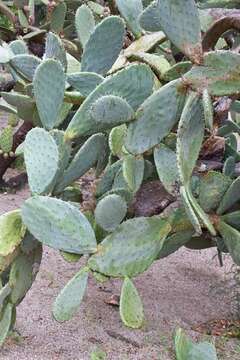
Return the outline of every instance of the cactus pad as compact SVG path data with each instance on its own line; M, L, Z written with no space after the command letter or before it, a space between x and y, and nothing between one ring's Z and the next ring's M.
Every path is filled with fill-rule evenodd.
M92 106L90 112L91 120L95 122L97 126L102 130L109 127L111 128L123 124L121 123L126 123L130 121L134 118L134 112L130 105L125 100L120 97L112 95L103 96L98 99Z
M2 131L0 135L0 148L4 153L8 153L12 150L13 142L13 130L12 126L6 126Z
M205 89L209 90L208 91L209 95L216 96L230 96L239 92L240 82L240 55L229 51L220 51L210 52L204 55L203 64L202 66L197 66L192 68L189 72L184 75L184 78L191 87L193 89L197 91L201 92Z
M108 78L99 85L87 98L76 113L69 125L66 131L66 136L73 138L83 135L91 134L98 131L96 124L91 118L90 111L93 103L101 97L107 95L113 94L126 100L131 107L135 110L153 91L153 75L150 69L145 65L132 65Z
M40 196L34 196L25 202L22 208L22 213L23 221L34 237L44 244L57 249L76 254L88 254L96 251L96 241L94 232L86 217L75 207L59 199Z
M217 213L221 215L222 214L226 212L226 210L230 209L240 198L239 190L240 182L240 177L236 178L233 183L229 187L225 193L217 210Z
M84 268L78 272L67 284L61 291L54 303L53 308L53 315L55 319L59 322L64 322L70 319L78 310L82 301L87 286L88 276L88 268Z
M84 4L84 5L80 6L77 10L75 18L75 26L77 31L78 37L83 48L84 48L94 30L95 26L95 20L93 14L91 10L88 6Z
M141 327L142 327L144 320L144 312L143 307L140 296L139 295L132 281L127 277L124 280L121 291L120 304L120 315L123 322L126 326L132 328L137 329Z
M33 82L35 99L40 118L43 125L47 130L52 129L57 121L63 101L65 88L65 76L62 67L58 61L52 59L48 59L43 61L36 71Z
M36 70L41 61L40 59L32 55L25 54L21 54L15 56L11 59L10 64L13 68L15 70L26 79L30 81L32 81Z
M60 38L55 34L51 32L49 32L46 38L45 51L43 59L50 59L48 58L54 59L60 61L60 62L65 70L66 70L67 66L67 63L66 52Z
M19 210L15 210L4 214L0 216L0 256L6 257L14 252L21 242L24 236L25 232L25 228L22 223L20 211Z
M55 189L56 192L61 192L64 188L72 183L83 175L91 168L96 164L104 148L105 143L106 139L104 134L99 133L94 135L87 140L79 150L74 157L69 165L64 172L63 175Z
M204 125L201 102L201 99L197 93L191 93L187 100L180 120L178 129L177 146L178 167L182 183L187 184L191 178L192 172L196 164L198 158L202 143L204 134Z
M109 195L100 200L95 210L95 218L97 223L105 230L110 232L114 231L117 227L122 221L126 215L127 211L127 205L125 201L121 198L121 196L113 194L114 195Z
M7 303L0 314L0 346L3 344L9 332L11 325L12 320L13 306L11 303Z
M166 237L169 233L171 229L170 225L167 222L156 217L150 218L137 218L128 220L120 225L111 235L107 236L99 246L96 254L90 257L88 263L90 268L94 271L96 271L108 276L117 277L127 276L131 277L143 272L150 267L156 258L161 248Z
M177 158L175 152L165 145L164 144L160 144L159 146L154 149L154 159L159 178L162 183L167 191L173 195L177 193L179 186L179 178L177 166Z
M121 14L125 19L129 27L133 33L136 37L140 37L141 35L141 28L139 22L139 17L143 10L142 0L130 0L132 1L126 0L116 0L116 3L119 10Z
M217 228L224 240L224 242L228 250L234 261L237 265L240 265L240 232L223 221L220 221L218 225L217 224Z
M127 137L125 145L128 151L134 154L140 154L150 149L154 146L160 143L163 138L168 134L179 119L185 96L180 87L180 82L176 80L162 87L151 96L141 105L136 114L136 120L129 125Z
M97 25L93 32L90 36L88 41L85 46L82 58L81 67L81 71L91 72L95 72L101 74L106 74L110 69L116 60L121 50L122 49L125 31L124 28L124 22L118 17L114 16L110 16ZM105 46L107 43L107 47Z
M100 75L95 73L87 72L80 72L82 73L78 73L70 74L67 78L68 83L75 89L79 91L83 96L88 96L91 92L95 90L95 88L105 79Z
M132 192L137 192L139 189L142 183L144 176L144 165L145 167L144 159L141 157L136 157L132 155L129 155L124 157L123 166L123 176L129 188Z
M24 156L27 172L29 184L32 193L37 193L39 194L46 193L51 190L58 170L59 154L57 145L51 135L44 130L45 129L35 128L30 131L27 135L24 144Z

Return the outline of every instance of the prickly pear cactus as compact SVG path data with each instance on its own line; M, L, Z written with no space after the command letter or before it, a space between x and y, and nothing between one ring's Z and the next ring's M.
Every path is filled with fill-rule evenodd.
M0 344L4 341L13 325L16 307L29 289L35 276L35 264L40 265L42 244L58 250L66 261L77 262L81 256L84 265L62 290L53 305L53 317L60 322L68 321L78 310L84 298L90 276L99 281L118 278L123 281L120 302L120 316L125 326L138 328L144 325L144 311L140 296L133 282L133 278L149 269L153 264L184 246L191 249L215 247L220 259L222 251L229 253L235 263L240 266L240 174L239 170L240 100L240 56L236 49L238 41L236 32L232 33L232 42L225 35L234 26L225 19L223 33L218 29L227 13L225 8L219 20L215 21L211 7L212 1L177 0L133 1L117 0L115 9L120 11L116 17L92 2L86 2L77 9L74 23L69 25L70 4L60 3L49 12L48 18L52 32L46 36L39 30L37 36L45 41L45 53L42 58L34 56L24 44L36 35L27 34L21 41L1 45L0 59L14 80L14 91L1 93L0 109L33 127L15 153L16 158L24 158L31 195L17 211L0 216L0 275L2 279L0 290ZM0 133L0 157L9 157L15 145L13 128L20 126L15 122ZM82 201L80 181L89 170L95 171L93 202L89 207ZM182 358L181 341L187 342L179 332L176 337L177 357Z

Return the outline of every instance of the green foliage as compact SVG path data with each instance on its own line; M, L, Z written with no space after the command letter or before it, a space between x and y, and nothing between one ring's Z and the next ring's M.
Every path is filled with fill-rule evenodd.
M37 128L32 130L28 134L25 140L24 145L24 156L28 177L29 185L32 192L36 194L48 193L52 189L53 185L58 168L59 158L59 154L57 145L52 136L47 132L43 129Z
M105 19L99 24L96 27L90 36L85 46L82 58L81 67L82 71L91 72L95 72L101 74L106 74L110 69L116 60L121 50L123 44L124 34L124 23L120 18L112 16ZM104 44L108 44L107 48Z
M87 218L77 208L70 204L61 200L45 196L34 196L25 202L22 208L22 217L24 223L32 234L41 242L56 249L78 254L86 254L96 252L96 241L94 232Z
M126 277L124 280L121 291L120 304L120 315L123 322L127 327L134 328L139 328L143 325L144 317L143 305L142 304L141 299L138 294L137 290L134 285L130 279Z
M179 329L176 331L175 338L176 360L217 360L217 356L215 348L213 344L206 342L197 343L197 344L192 342L184 333L182 329Z
M61 291L53 306L53 315L58 322L68 321L78 310L86 290L89 276L101 281L116 277L124 280L120 303L120 317L126 326L137 328L143 325L143 305L131 278L149 269L152 264L173 253L183 246L193 250L214 247L218 252L227 251L236 264L240 265L240 217L239 172L237 164L240 160L238 137L240 133L239 118L240 108L238 98L240 90L240 56L236 51L238 40L236 32L231 32L231 41L225 41L225 35L231 28L224 28L224 35L214 31L210 26L216 26L212 7L220 6L221 18L230 13L225 11L238 4L233 1L207 1L179 0L133 1L117 0L115 10L119 10L119 17L108 13L108 9L94 2L69 2L52 3L52 10L41 4L42 12L31 0L27 14L25 1L14 1L20 23L7 32L1 29L0 61L8 73L14 90L1 92L0 109L14 116L0 133L0 165L24 158L31 195L23 204L22 209L2 215L0 221L0 345L5 340L15 321L16 306L20 303L31 286L36 276L35 265L41 265L42 244L58 250L67 262L87 262ZM179 330L175 340L178 360L203 359L216 360L215 349L209 344L194 344ZM91 205L86 202L81 187L82 179L88 171L95 175ZM210 33L218 45L206 51L206 38ZM19 131L18 126L26 128L27 136ZM21 29L22 39L15 37ZM197 5L211 10L198 10ZM1 86L4 90L5 82L1 77Z
M170 1L166 0L157 0L156 3L154 13L154 17L157 17L157 25L154 29L155 31L159 30L163 30L168 37L176 47L177 47L186 55L195 62L200 63L202 54L200 20L198 15L198 11L194 0L174 0ZM158 24L160 24L160 28L158 28Z
M60 63L55 60L51 59L47 59L42 62L38 67L34 75L33 83L33 87L34 95L36 100L36 104L40 118L42 124L45 129L50 130L54 127L58 117L60 111L64 96L65 86L65 75L62 67Z
M78 9L76 13L75 22L75 24L79 39L83 48L84 48L88 41L90 37L90 36L94 30L95 26L95 20L92 12L90 8L86 5L81 5Z
M121 196L114 194L105 197L101 200L99 202L95 210L95 218L97 223L105 230L109 232L114 231L117 227L122 221L125 217L127 212L127 204Z
M155 217L151 218L137 218L129 220L121 224L116 230L116 231L106 237L101 244L96 254L91 257L88 262L90 268L94 271L96 271L108 276L119 277L127 276L131 277L143 272L151 266L160 250L166 237L169 233L171 229L170 225L165 221Z
M139 108L136 113L136 120L129 125L126 141L126 147L129 152L136 154L141 154L150 149L154 146L160 143L163 138L168 135L174 126L178 121L184 101L185 95L181 89L179 81L174 81L162 87L145 100L145 101Z
M63 322L68 320L75 314L79 307L81 303L87 286L88 274L88 269L84 268L78 272L68 283L62 290L55 301L53 307L53 315L55 319L59 322Z
M139 17L143 10L143 5L141 0L134 0L130 1L126 0L116 0L116 3L119 10L121 14L125 19L129 27L137 38L141 36L141 28L139 22Z

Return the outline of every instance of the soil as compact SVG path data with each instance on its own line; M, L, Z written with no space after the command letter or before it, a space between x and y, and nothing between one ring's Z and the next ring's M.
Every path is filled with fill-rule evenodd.
M175 359L172 344L172 335L176 326L181 326L194 338L204 338L191 328L214 319L224 319L232 317L232 293L226 280L226 274L230 267L231 261L226 257L224 267L220 268L217 259L215 250L191 251L184 248L171 256L156 263L145 273L135 279L135 283L141 295L145 308L146 322L143 329L134 331L127 329L122 325L118 313L118 307L107 304L112 295L119 294L121 282L115 280L100 286L92 278L89 283L87 294L79 312L72 320L62 325L53 320L51 313L51 307L54 299L64 285L81 266L81 262L76 264L66 263L57 252L45 247L41 269L33 286L17 310L16 330L21 336L10 338L0 351L0 360L88 360L93 351L100 349L106 353L106 358L110 360L168 360ZM218 350L219 359L225 359L237 360L240 356L240 341L236 339L231 340L221 337L206 337L210 340L215 342ZM0 194L0 214L18 207L29 195L27 187L15 194Z

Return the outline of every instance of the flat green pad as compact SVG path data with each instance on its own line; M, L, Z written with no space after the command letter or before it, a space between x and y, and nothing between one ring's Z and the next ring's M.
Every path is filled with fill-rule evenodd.
M210 52L204 55L203 65L194 67L187 73L183 77L191 87L194 91L203 92L204 88L208 90L209 95L216 96L230 96L239 93L240 83L240 55L231 51L220 51Z
M199 193L199 203L203 210L208 213L211 211L216 210L220 203L224 195L229 188L232 182L231 178L225 176L221 173L212 171L210 171L202 178L200 182Z
M63 68L59 62L55 60L51 59L47 59L42 62L37 69L34 76L33 84L34 94L36 101L37 107L41 121L44 127L49 130L54 127L58 119L63 101L64 97L65 87L65 76Z
M190 187L188 187L187 190L187 195L190 202L194 210L197 215L201 220L203 224L208 230L212 236L216 236L216 231L210 219L206 213L203 210L197 201L197 200L193 195L192 191Z
M88 138L88 139L82 146L76 154L62 175L62 177L59 182L59 183L55 188L55 192L59 193L62 192L65 187L71 184L76 180L82 176L95 165L98 161L105 147L106 139L105 135L101 133L92 136Z
M127 137L125 145L128 151L134 154L140 154L150 149L154 146L160 143L163 138L168 134L179 119L185 98L185 94L181 87L181 82L177 80L164 86L154 93L141 105L136 114L136 120L129 125Z
M42 255L42 247L40 243L29 255L22 253L18 255L12 264L9 277L9 284L12 289L10 297L11 303L18 305L23 299L28 291L31 287L33 282L35 279L37 273L36 269L40 266Z
M10 329L12 320L13 305L10 303L8 303L4 308L2 311L0 319L0 346L2 346L5 340L6 339Z
M152 1L144 10L141 15L139 19L141 27L147 31L151 32L155 32L161 30L161 19L159 15L159 10L158 1Z
M133 120L134 116L134 112L130 105L125 100L120 97L112 95L106 95L108 96L103 96L96 101L92 106L90 111L92 120L97 123L98 128L100 125L101 130L109 127L111 128Z
M238 177L238 178L234 180L225 193L223 197L217 210L217 213L220 215L224 213L229 209L237 202L240 200L240 190L239 192L240 186L240 177Z
M86 43L82 57L81 66L81 71L94 72L101 74L106 74L110 69L116 60L122 48L125 33L123 20L121 18L114 16L110 16L105 19L100 23L98 24Z
M10 64L14 69L15 70L26 79L30 81L32 81L34 76L34 74L41 61L38 57L31 55L25 54L21 54L15 56L11 59Z
M67 284L61 291L56 299L54 303L52 312L55 319L59 322L64 322L69 320L75 315L79 308L86 290L88 278L88 269L84 268L78 272Z
M179 186L179 176L177 166L177 160L176 153L164 144L160 144L159 146L154 149L154 159L159 178L162 183L167 191L173 195L177 193Z
M149 29L149 20L152 15L152 23L151 27L153 27L154 31L163 30L172 43L195 62L200 63L202 55L201 36L201 26L197 7L194 0L158 0L147 9L141 19L141 24Z
M226 223L234 228L238 230L240 230L240 211L234 211L236 212L229 213L222 216L221 219Z
M64 24L67 11L67 6L65 2L61 2L56 5L51 13L50 26L51 30L57 33L59 33L63 31Z
M77 254L88 254L96 251L96 241L94 232L87 218L74 206L59 199L40 196L34 196L26 201L22 207L22 217L25 224L34 237L44 244L59 250Z
M84 48L95 28L95 20L93 14L91 10L88 6L84 4L84 5L80 6L77 10L75 18L75 26L77 31L78 37L82 46L82 48Z
M105 79L100 75L95 73L87 72L82 72L78 73L70 74L67 78L67 82L84 96L88 96L91 92L95 90L95 88Z
M180 231L171 235L167 237L163 244L163 246L158 256L158 260L166 257L177 251L178 249L188 243L191 239L194 234L194 230L183 230L185 231Z
M182 187L181 185L180 190L181 200L182 200L185 210L189 220L194 228L197 234L202 234L202 231L201 226L199 220L197 216L189 199L188 193L183 185Z
M127 205L125 201L118 195L113 194L105 197L101 200L99 202L95 210L95 218L97 223L105 230L110 232L115 230L117 227L122 221L126 215L127 211Z
M62 65L65 70L66 70L67 66L67 61L66 52L64 48L64 46L60 38L56 34L49 32L46 38L45 51L43 59L51 59L58 60Z
M2 309L5 303L5 301L7 298L11 293L11 286L10 288L9 283L6 283L3 287L2 283L2 279L1 278L0 289L0 315L1 313Z
M112 154L116 156L121 157L123 150L124 141L126 136L127 130L127 126L124 124L113 128L110 133L109 136L109 147L110 149Z
M179 329L176 331L175 340L176 360L217 360L217 357L216 350L213 344L206 342L197 343L193 343L184 333L182 329Z
M102 176L97 185L96 192L96 196L99 197L104 195L104 194L112 189L112 186L114 182L115 177L119 170L121 169L122 165L122 161L120 160L111 165L106 168L105 171Z
M122 17L125 18L126 21L130 29L136 37L140 37L141 35L141 28L139 22L139 17L143 10L143 7L142 0L130 0L132 1L126 0L116 0L116 3L120 13L121 13Z
M115 232L105 238L99 246L96 254L90 257L88 263L90 268L105 275L115 277L134 276L147 270L156 258L163 244L164 240L172 228L167 222L156 217L151 218L137 218L129 220L123 223L117 228Z
M141 103L153 92L153 74L149 68L145 65L132 65L108 78L99 85L87 98L76 113L70 123L66 131L66 136L70 138L75 138L79 136L92 134L100 131L97 123L92 119L90 111L93 104L102 96L113 94L126 100L135 111Z
M182 113L178 128L177 145L177 153L178 167L181 180L185 186L190 180L192 173L197 161L201 147L204 135L204 128L205 126L203 118L203 112L202 108L201 97L196 93L191 92L189 95Z
M126 326L135 329L141 328L143 324L144 320L144 311L141 299L132 281L127 277L124 280L121 291L120 304L120 315L121 319Z
M222 237L227 248L235 264L240 265L240 232L231 226L222 221L221 220L217 226L217 228Z
M132 155L128 155L124 157L123 164L122 169L123 167L123 176L129 188L132 192L137 192L141 185L144 177L144 169L145 165L144 158L142 157L136 157Z
M177 47L194 62L200 63L202 56L201 33L201 28L199 16L198 11L196 4L194 0L158 0L159 14L160 18L161 28L176 47Z
M13 130L12 126L6 126L6 127L2 129L0 136L0 148L4 153L8 153L12 150L13 142Z
M27 135L24 144L24 156L27 172L29 184L31 191L38 194L46 193L50 191L56 175L58 170L59 154L57 145L52 137L48 132L43 129L39 128L33 128Z
M203 92L202 96L202 100L204 112L204 116L206 128L210 129L208 130L213 130L214 118L214 109L211 97L210 96L207 89L204 89Z
M79 261L82 256L83 255L76 254L72 254L67 252L61 251L60 250L60 254L65 261L71 263L75 263Z
M22 223L21 214L19 210L13 210L15 211L8 212L0 216L0 256L4 257L9 255L12 254L19 245L21 242L24 236L25 232L25 228Z

